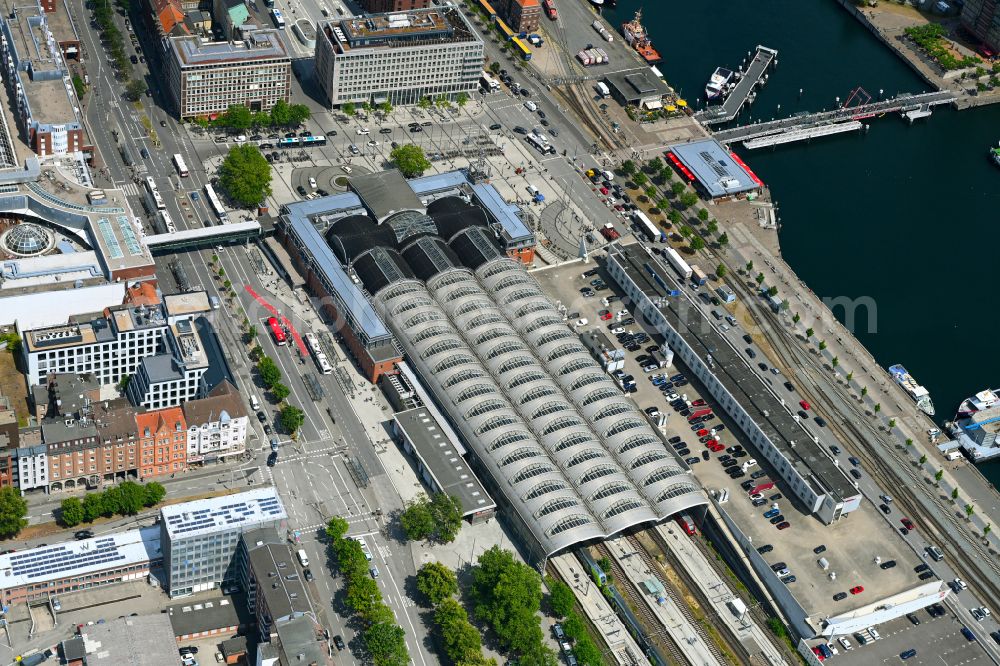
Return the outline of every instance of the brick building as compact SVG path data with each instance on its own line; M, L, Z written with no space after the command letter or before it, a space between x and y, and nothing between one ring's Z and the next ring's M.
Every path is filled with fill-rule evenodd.
M431 6L430 0L361 0L360 3L367 13L385 13L400 12L417 9L425 9Z
M501 10L506 17L509 27L516 33L525 32L529 33L537 31L542 13L542 9L539 0L502 0L500 4L504 8Z
M182 408L173 407L165 409L136 415L136 423L138 427L140 451L139 468L140 478L147 479L183 471L186 467L187 427Z

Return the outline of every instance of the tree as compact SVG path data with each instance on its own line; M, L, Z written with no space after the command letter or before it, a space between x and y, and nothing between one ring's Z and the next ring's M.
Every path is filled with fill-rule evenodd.
M301 409L292 405L285 405L279 413L279 420L284 430L293 436L303 424L305 415Z
M429 503L424 495L413 501L400 513L400 524L408 540L420 540L429 539L434 533L434 520Z
M959 496L959 492L958 488L954 488L952 491L951 495L952 501L957 500L958 496Z
M534 569L515 560L511 552L493 546L479 557L473 572L470 592L476 618L488 623L493 629L501 646L508 650L523 653L534 647L539 647L542 639L538 616L542 594L540 576Z
M689 238L693 235L693 231L690 227L686 225L682 225L679 230L681 234L684 238Z
M405 177L410 178L416 177L421 175L432 166L426 158L422 149L418 146L414 144L405 144L393 149L390 154L390 159L402 173Z
M446 108L450 106L450 101L446 94L440 94L434 101L435 105L440 109Z
M226 290L230 290L232 286L232 282L229 280L225 280L223 284L223 288Z
M284 401L290 394L290 388L280 382L274 384L270 389L272 394L278 402Z
M284 99L279 99L270 110L270 122L273 126L282 127L288 126L290 123L290 113L288 104Z
M367 100L361 104L362 108L366 114L370 114L374 108L371 102Z
M232 200L247 208L259 205L272 191L270 186L272 174L270 166L256 145L250 144L232 146L219 171L219 184Z
M369 617L377 606L382 604L382 597L377 581L369 576L362 575L350 580L346 593L345 600L348 606L356 613L365 618Z
M144 504L146 507L150 507L154 506L162 501L166 494L166 490L163 485L157 482L149 482L144 487L145 493Z
M95 520L104 513L104 493L92 492L85 495L83 500L84 522L91 522Z
M699 201L697 195L692 192L685 192L679 196L679 203L686 208L688 208L694 205Z
M648 183L648 178L645 173L641 172L637 172L632 177L632 181L637 187L641 188Z
M26 517L27 511L27 502L20 495L18 491L11 487L5 487L0 490L0 538L8 538L14 536L28 524Z
M407 666L410 660L405 641L405 636L402 628L394 624L382 622L372 625L365 630L364 635L365 644L375 666Z
M452 570L439 562L427 562L417 571L416 582L417 589L430 601L432 606L436 606L458 592L457 578Z
M799 323L799 322L801 318L799 314L795 312L792 319L795 324Z
M444 493L435 493L431 499L429 508L434 522L435 538L442 543L450 543L455 540L462 525L462 507L458 498Z
M772 286L767 289L767 294L772 297L776 296L778 292L778 290L776 286ZM824 345L826 344L824 343L820 343Z
M729 244L729 238L727 233L723 233L718 237L717 241L720 247L724 247Z
M686 190L684 184L678 181L671 184L671 190L674 196L678 196Z
M443 599L434 614L434 622L440 635L446 654L450 660L456 663L477 655L481 655L482 648L480 636L477 629L469 622L466 612L459 602L453 598L448 597Z
M330 518L325 529L326 535L334 542L338 541L345 536L349 529L349 525L347 521L341 517L336 516L331 518Z
M697 216L700 221L705 222L708 220L709 216L708 210L704 208L700 208L697 213Z
M716 270L716 276L720 279L724 278L727 273L727 269L725 265L719 264Z
M219 278L221 279L225 277L225 269L222 267L220 267L217 274L218 274Z
M656 206L661 212L669 209L670 205L670 201L665 197L660 197L656 202Z
M834 368L838 367L839 363L839 357L834 356L831 360L831 364Z
M141 485L132 481L127 481L117 486L119 498L117 513L125 515L135 515L144 508L146 497L146 489Z
M852 379L853 381L853 371L851 371L847 373L846 378L849 383Z
M880 403L876 403L873 408L873 409L875 413L879 413L881 410L881 405Z
M311 112L307 106L303 104L294 104L289 106L289 124L294 127L300 126L308 120L311 116Z
M627 177L631 177L637 172L637 168L636 163L632 160L625 160L620 167L621 173Z
M647 170L652 173L656 173L661 171L664 166L663 162L659 156L656 156L649 160L646 165Z
M570 586L561 581L550 578L545 581L549 589L549 604L553 614L557 617L562 618L568 616L573 610L575 603L575 596Z
M219 116L217 123L223 126L236 131L240 131L248 129L252 123L252 113L246 106L240 105L231 105L224 113Z
M116 384L116 388L120 395L124 395L126 391L130 381L131 375L127 374L122 376L118 383Z
M498 61L495 61L490 64L490 71L494 74L499 74L502 67Z
M429 109L433 104L429 96L423 96L418 102L418 107L424 110ZM497 62L493 64L498 64Z
M868 393L868 389L865 385L865 387L862 387L861 392L862 397L866 396Z
M387 100L378 104L378 108L382 115L387 117L387 116L391 115L394 110L392 103Z
M671 181L673 177L673 171L669 166L665 166L660 170L659 175L660 179L665 183Z
M974 506L970 504L966 504L964 508L965 508L966 515L968 519L972 519L971 518L975 512L975 508Z
M668 214L668 218L672 224L677 225L681 223L683 219L681 213L675 209L671 209Z
M744 269L748 272L752 272L754 268L754 264L752 260L748 261Z
M78 75L73 75L72 80L78 99L82 99L86 92L86 87L82 78Z
M456 103L459 108L463 108L469 101L469 94L463 91L457 94L456 99Z
M988 524L983 527L983 536L986 537L991 531L991 524Z
M355 104L351 102L347 102L341 106L341 109L346 116L353 117L356 113L356 108Z
M926 453L924 456L923 454L919 460L920 465L925 465L928 459L926 455Z
M705 248L705 240L700 236L695 236L691 238L690 245L691 250L695 251L699 251Z
M133 102L139 101L148 89L148 85L144 79L132 79L126 86L126 98Z
M102 511L101 515L105 517L110 517L120 512L122 504L122 494L120 486L112 486L101 493L102 499L101 505Z
M271 388L282 380L282 374L276 363L269 357L264 356L257 364L257 369L265 386Z
M759 274L755 277L755 281L756 281L758 285L761 285L765 278L764 274L762 273L757 273Z
M248 338L252 340L257 337L258 333L258 328L254 325L250 325L247 331Z
M888 423L888 427L891 428L895 428L896 424L896 420L893 418L891 418Z
M84 518L83 506L80 500L75 496L62 500L60 512L60 523L66 527L73 527L83 522Z
M943 477L944 473L944 471L942 470L938 470L935 474L934 478L936 482L940 482Z

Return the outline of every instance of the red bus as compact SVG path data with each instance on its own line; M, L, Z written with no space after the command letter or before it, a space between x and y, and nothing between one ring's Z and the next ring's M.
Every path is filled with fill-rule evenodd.
M278 319L272 316L267 320L267 324L270 330L275 343L279 346L284 346L287 342L287 337Z

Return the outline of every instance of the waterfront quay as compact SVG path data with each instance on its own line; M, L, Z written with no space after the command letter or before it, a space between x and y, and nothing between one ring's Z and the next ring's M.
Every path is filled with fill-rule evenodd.
M713 108L709 107L695 114L696 118L705 125L719 124L729 122L736 118L758 85L763 85L766 74L772 65L777 65L777 51L768 47L758 45L752 60L740 80L725 100L721 106Z

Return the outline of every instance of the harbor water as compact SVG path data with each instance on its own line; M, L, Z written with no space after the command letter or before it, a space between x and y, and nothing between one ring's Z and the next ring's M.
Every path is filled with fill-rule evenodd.
M884 368L900 362L932 393L939 421L950 419L962 398L988 387L1000 387L1000 358L993 333L1000 329L1000 308L995 307L996 258L1000 242L1000 170L987 159L987 149L1000 141L1000 105L959 112L940 108L930 117L910 125L896 114L870 120L868 133L842 135L779 147L739 152L769 187L779 209L781 254L801 278L821 297L875 303L870 323L863 307L857 310L853 332ZM644 23L664 60L659 66L670 84L696 106L707 79L718 65L735 68L758 43L779 50L779 63L751 108L740 118L767 120L798 112L831 109L860 85L874 98L929 89L918 76L833 0L746 2L705 1L694 3L644 3ZM614 26L631 17L642 0L619 0L617 9L605 13ZM980 467L990 480L1000 487L1000 461ZM844 310L834 310L843 321Z

